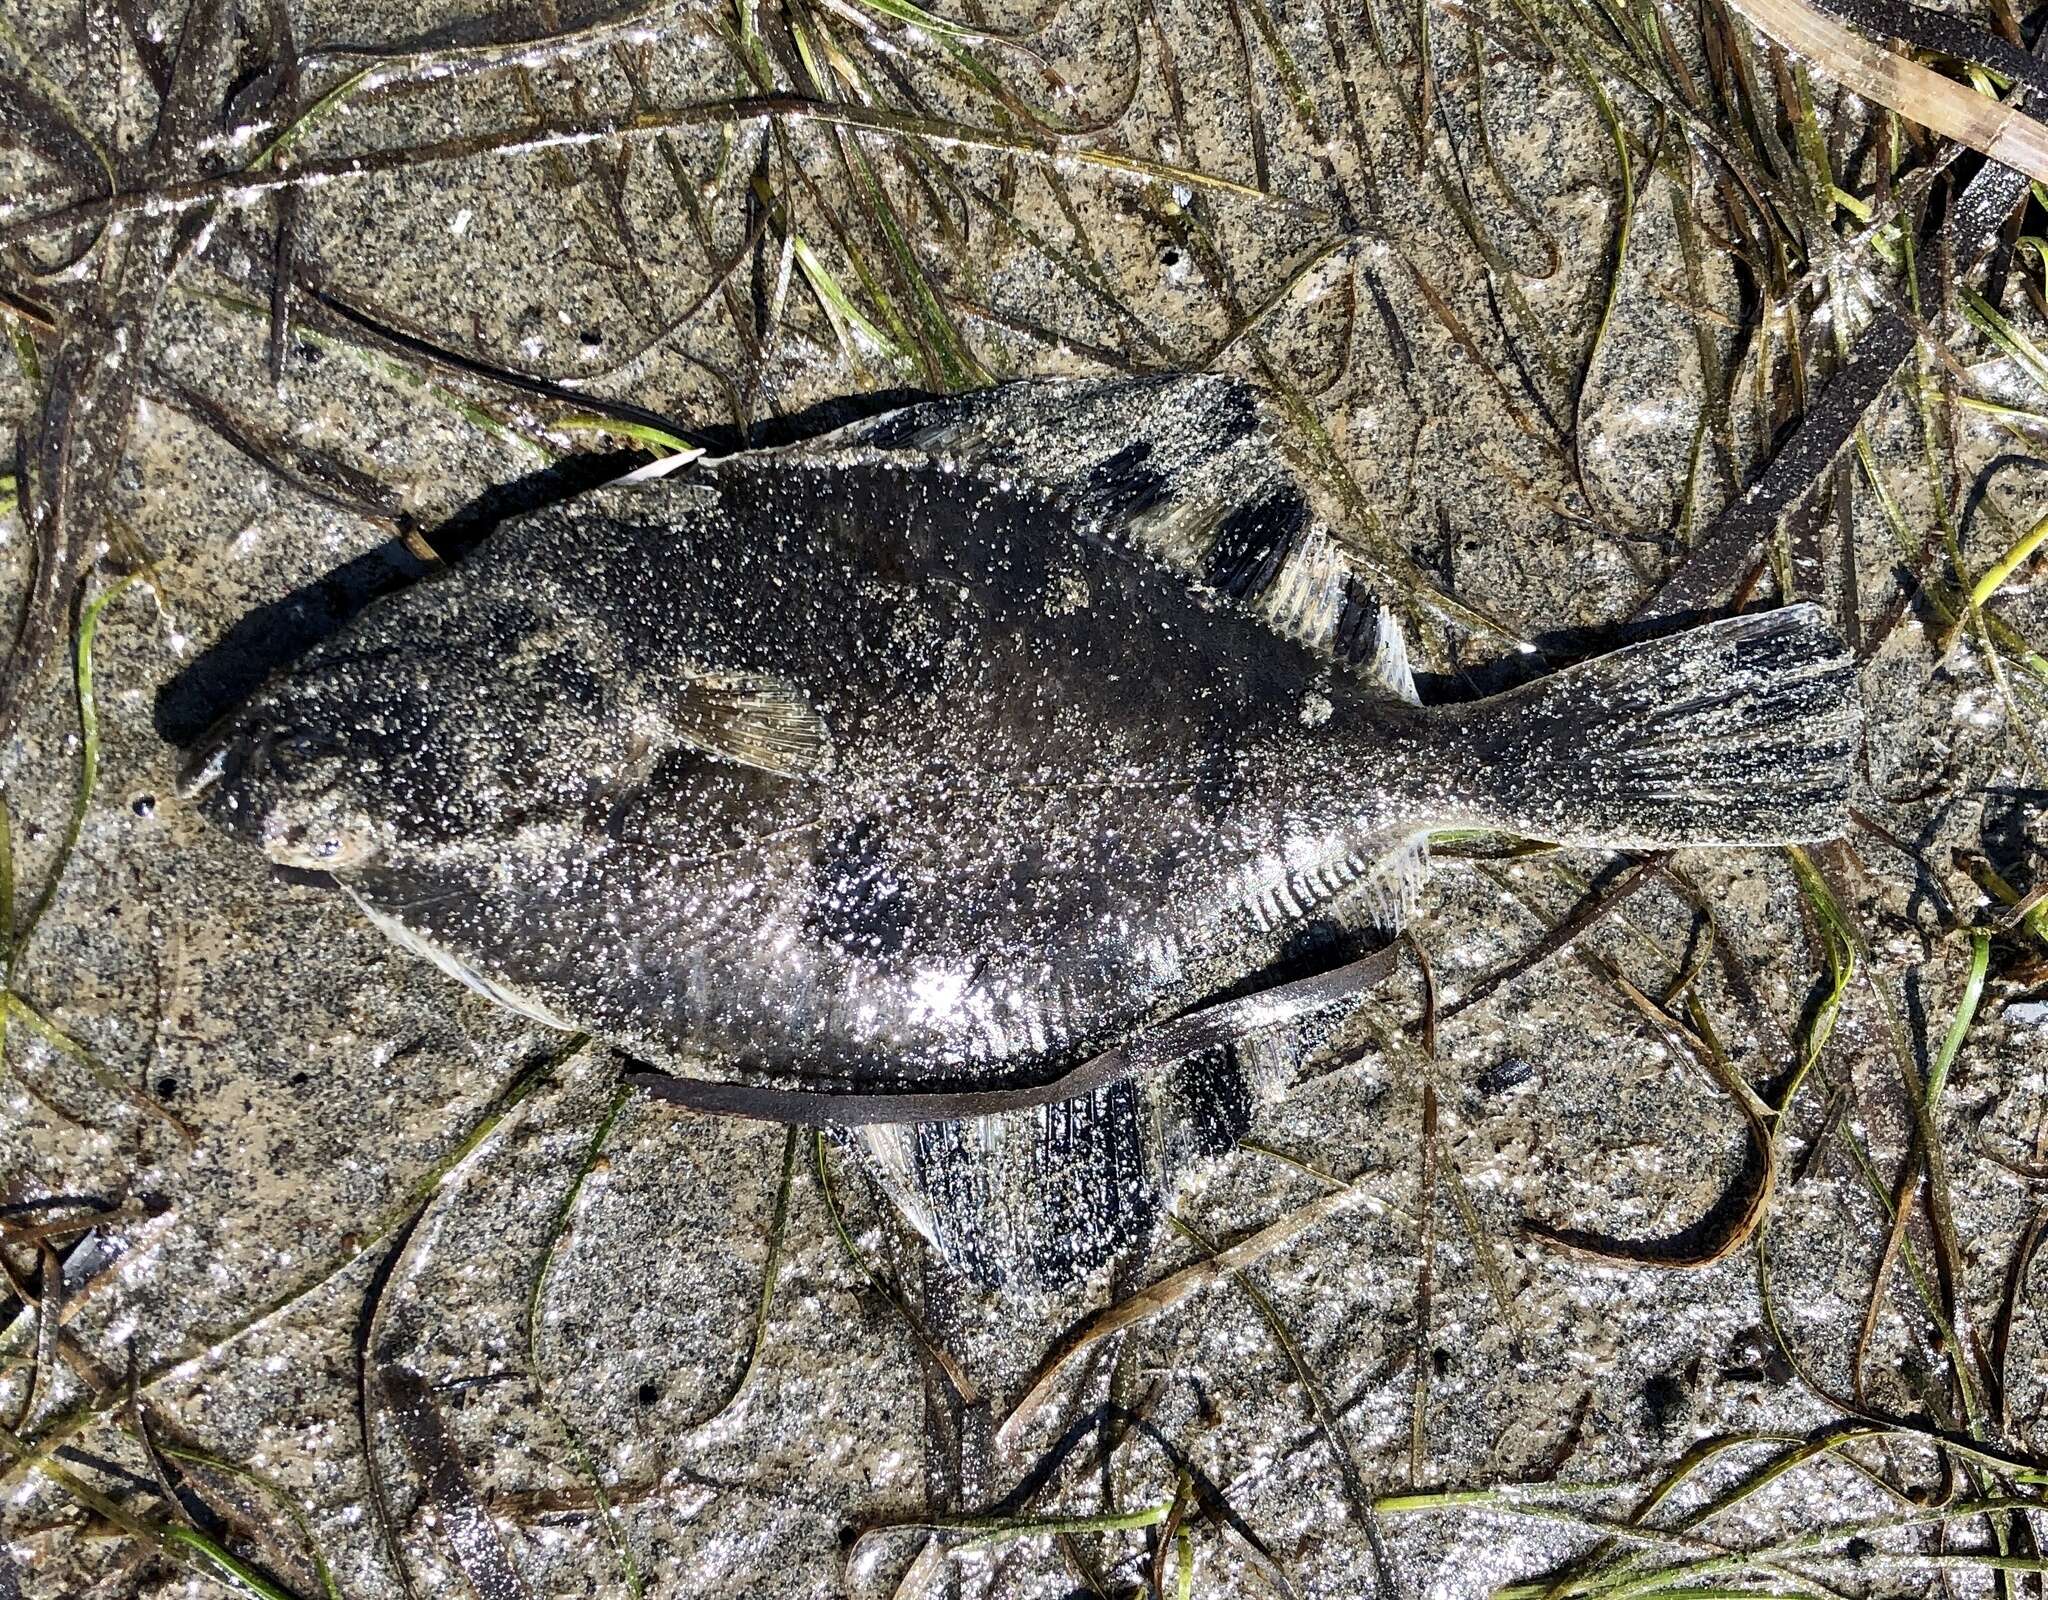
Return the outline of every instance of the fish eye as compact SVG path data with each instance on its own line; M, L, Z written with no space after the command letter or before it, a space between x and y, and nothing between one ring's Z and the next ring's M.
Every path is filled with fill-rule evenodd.
M330 737L305 730L296 730L279 737L274 748L293 760L309 760L332 754L339 754L342 747Z
M331 781L338 776L345 747L336 738L313 729L295 728L279 733L268 742L268 758L271 770L286 781L301 784L311 781Z
M340 871L372 861L378 855L373 834L368 827L349 820L281 825L274 820L263 845L273 861L283 866L320 871Z

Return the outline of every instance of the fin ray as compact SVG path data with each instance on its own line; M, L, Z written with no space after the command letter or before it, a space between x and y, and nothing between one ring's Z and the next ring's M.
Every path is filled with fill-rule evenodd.
M801 689L786 680L759 674L692 672L687 675L673 711L675 734L682 742L706 754L788 777L816 776L831 769L834 751L829 727Z

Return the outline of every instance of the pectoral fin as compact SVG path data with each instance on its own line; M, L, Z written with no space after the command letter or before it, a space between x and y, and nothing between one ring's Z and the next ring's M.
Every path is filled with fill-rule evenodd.
M797 685L766 674L691 673L673 710L676 737L691 747L712 756L788 777L812 777L831 770L834 754L831 732L823 717Z

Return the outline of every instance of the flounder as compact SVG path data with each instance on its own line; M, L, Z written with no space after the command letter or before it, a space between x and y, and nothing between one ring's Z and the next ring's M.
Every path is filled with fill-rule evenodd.
M961 1089L1042 1082L1105 1050L1154 1040L1148 1064L1058 1102L986 1116L872 1123L848 1134L906 1215L949 1260L982 1281L1066 1282L1148 1237L1182 1174L1231 1147L1328 1019L1329 1004L1257 1006L1267 976L1338 936L1399 927L1413 909L1431 831L1465 826L1609 848L1774 844L1830 837L1841 827L1857 725L1851 658L1809 605L1740 617L1641 643L1477 703L1419 705L1397 622L1281 457L1254 392L1229 377L1176 375L1114 381L1029 381L906 408L797 446L703 461L670 477L594 490L503 527L457 567L375 603L220 725L192 755L183 787L213 821L283 864L329 872L383 931L493 998L552 1026L582 1029L675 1076L813 1091ZM1175 1034L1190 1012L1231 1024Z

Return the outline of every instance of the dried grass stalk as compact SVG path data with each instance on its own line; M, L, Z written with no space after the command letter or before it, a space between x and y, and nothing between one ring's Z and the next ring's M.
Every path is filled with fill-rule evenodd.
M1810 60L1850 90L2035 179L2048 181L2048 124L1918 64L1864 37L1804 0L1731 0L1732 7L1769 39Z

